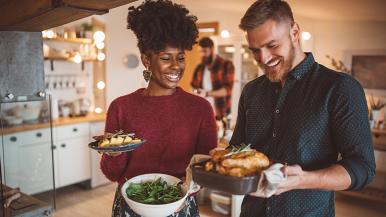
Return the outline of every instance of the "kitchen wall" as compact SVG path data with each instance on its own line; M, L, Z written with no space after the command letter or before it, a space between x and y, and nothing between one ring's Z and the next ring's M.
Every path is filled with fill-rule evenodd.
M139 51L136 44L137 42L134 34L126 28L127 24L126 20L129 6L133 5L137 5L140 3L133 3L128 5L116 8L112 10L105 16L106 26L106 39L107 55L106 59L107 63L106 68L106 95L108 105L114 99L120 96L125 95L134 91L141 87L145 87L146 85L142 76L143 67L141 63L135 68L127 68L123 62L124 57L129 54L136 54L139 58Z
M346 21L318 20L305 17L295 14L295 18L300 25L302 30L309 31L312 35L312 42L311 47L318 62L331 68L330 61L324 56L328 54L338 59L344 59L347 52L369 50L386 50L386 22L356 21ZM105 15L107 28L107 44L108 48L107 55L107 97L109 102L116 97L133 91L140 87L144 86L141 73L143 69L141 65L134 69L129 69L124 66L122 62L122 58L129 53L139 54L136 44L136 39L131 31L126 29L127 8L132 5L138 5L141 1L134 3L111 10L109 14ZM175 0L174 2L185 4L190 11L197 16L199 22L204 22L219 21L221 30L227 29L233 37L245 34L237 28L239 21L247 7L241 3L241 7L234 10L229 10L229 7L222 7L221 0L212 0L209 5L203 6L202 1ZM210 5L217 5L216 10Z

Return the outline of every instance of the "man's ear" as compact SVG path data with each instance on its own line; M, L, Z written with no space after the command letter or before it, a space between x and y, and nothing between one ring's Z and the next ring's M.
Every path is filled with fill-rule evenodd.
M150 59L149 55L143 54L141 54L141 59L142 63L147 70L150 66Z
M301 34L299 33L301 33L299 25L295 22L294 22L291 28L290 32L291 36L291 40L294 42L299 42L300 36Z

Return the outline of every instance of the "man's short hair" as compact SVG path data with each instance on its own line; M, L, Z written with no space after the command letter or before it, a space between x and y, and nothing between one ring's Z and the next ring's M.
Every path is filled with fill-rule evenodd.
M292 11L289 5L286 1L278 0L258 0L250 6L242 18L240 23L239 28L245 31L253 29L261 25L267 21L267 20L271 19L277 22L281 22L283 21L288 22L291 26L294 24L294 20Z
M199 42L199 46L203 48L212 48L214 47L214 43L213 40L208 37L204 37L200 39Z

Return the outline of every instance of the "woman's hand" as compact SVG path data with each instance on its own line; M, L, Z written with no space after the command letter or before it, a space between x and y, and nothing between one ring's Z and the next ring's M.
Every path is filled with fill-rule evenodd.
M106 155L114 157L118 156L122 154L122 152L104 152Z

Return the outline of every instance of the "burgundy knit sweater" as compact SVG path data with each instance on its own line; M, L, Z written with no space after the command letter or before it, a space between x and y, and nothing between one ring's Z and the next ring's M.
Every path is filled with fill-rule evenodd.
M208 154L209 150L215 147L217 143L215 119L211 106L205 99L188 93L178 87L174 94L167 96L143 96L144 89L140 89L130 94L115 99L111 104L108 111L105 129L106 132L114 132L121 129L129 133L133 132L138 137L145 139L147 142L138 148L131 152L127 152L115 157L104 154L101 161L101 168L106 177L112 181L117 181L120 185L124 183L126 179L142 174L149 173L163 173L179 177L185 176L185 170L189 163L192 156L197 153L204 154Z

